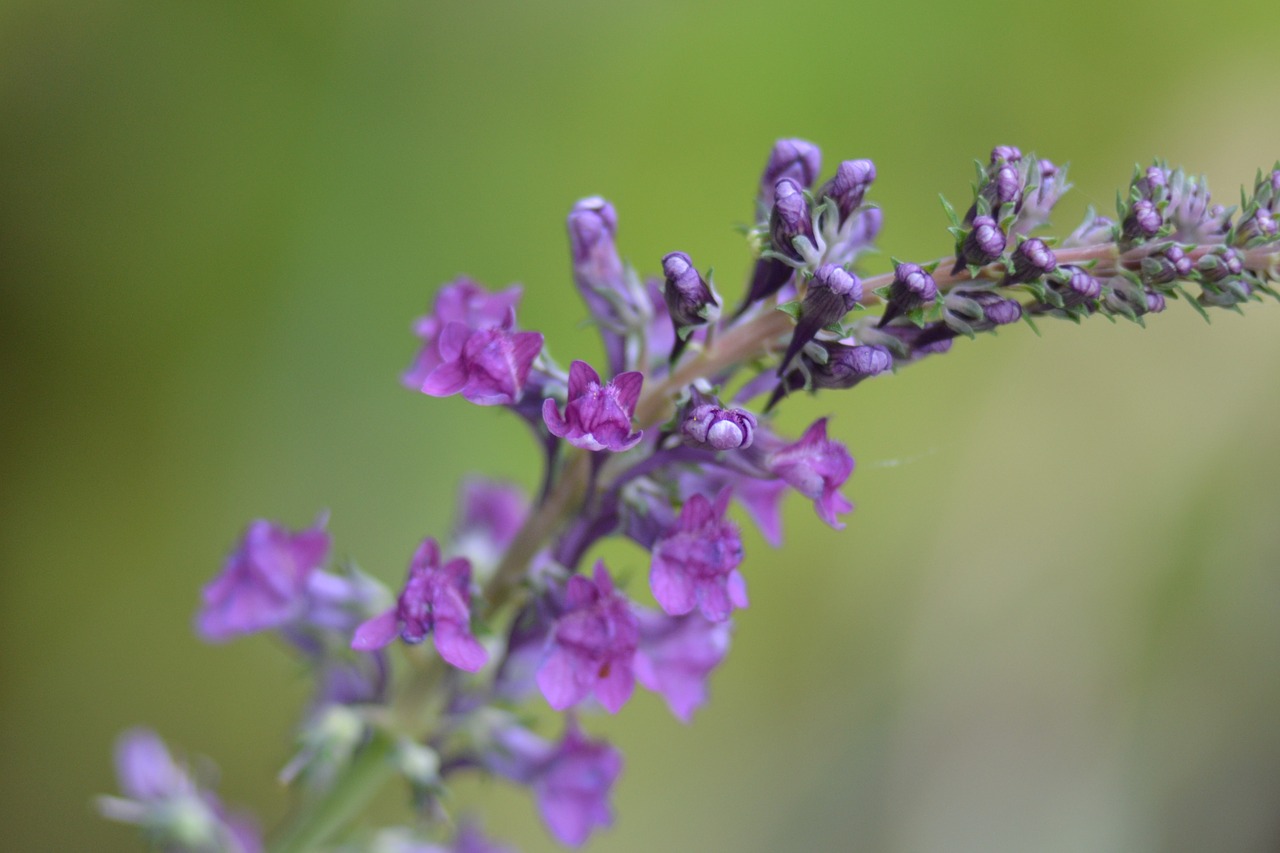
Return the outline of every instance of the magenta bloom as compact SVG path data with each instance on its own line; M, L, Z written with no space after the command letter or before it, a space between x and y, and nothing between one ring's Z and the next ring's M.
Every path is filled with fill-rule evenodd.
M631 425L643 382L643 374L635 371L621 373L606 384L601 384L599 374L587 363L576 360L571 364L568 381L568 398L563 416L554 400L548 398L543 405L543 418L550 432L577 447L591 451L606 450L620 452L628 450L638 443L642 435L641 431L631 432Z
M686 502L674 527L654 543L649 581L655 598L666 613L672 615L688 615L696 606L707 619L718 622L726 619L734 607L747 607L745 583L737 568L744 556L737 527L724 516L731 492L725 489L713 504L702 494L695 494Z
M203 605L197 617L197 631L206 641L224 641L235 636L283 626L301 616L308 606L308 583L310 575L326 561L330 546L330 537L319 521L315 527L294 533L279 525L265 520L255 520L247 528L237 548L228 558L221 573L203 588Z
M443 361L427 375L421 386L422 392L438 398L460 393L467 400L479 405L508 405L517 402L520 398L533 362L541 351L544 337L538 332L513 332L514 318L513 312L502 326L474 329L459 322L450 322L444 326L437 343L437 351Z
M421 643L429 633L434 635L435 646L443 659L457 668L470 672L476 672L487 663L488 653L472 635L470 628L470 562L458 557L441 566L439 547L434 539L428 537L420 545L412 561L405 587L399 596L395 607L361 624L356 631L350 647L363 652L383 648L397 637L410 644Z
M518 783L531 787L541 816L552 835L561 843L575 847L584 844L596 827L609 827L612 823L612 811L609 800L612 788L622 769L623 759L619 751L606 742L589 740L580 729L574 716L567 718L565 733L560 743L553 745L524 728L509 726L494 733L500 752L488 756L486 762L490 769Z
M690 722L693 712L707 700L706 680L728 653L733 624L728 620L713 623L697 614L675 617L652 611L639 611L640 639L635 664L636 678L643 686L662 695L674 715L684 723Z
M423 340L423 345L409 369L403 374L402 381L408 387L419 390L432 371L446 360L439 352L438 343L444 328L450 323L459 323L470 329L510 326L513 322L514 311L521 295L520 286L513 286L494 295L473 280L464 277L442 288L436 296L433 313L418 319L414 326L414 333Z
M566 593L566 608L552 630L547 653L536 674L536 682L550 705L557 710L564 710L580 702L592 693L609 712L615 713L630 699L634 686L633 662L638 642L638 622L625 597L615 589L608 571L601 561L595 566L594 583L580 574L569 578Z
M826 417L814 422L798 441L773 451L765 459L766 468L802 494L812 499L819 516L833 528L842 529L845 525L837 519L836 514L852 510L854 505L836 490L848 479L854 468L854 459L841 443L828 439L826 433Z
M186 769L175 761L159 736L147 729L133 729L122 734L117 742L115 757L117 774L125 797L99 797L97 805L103 816L109 819L141 826L157 847L167 850L216 850L228 853L260 853L262 845L257 828L250 818L227 811L213 792L199 787Z

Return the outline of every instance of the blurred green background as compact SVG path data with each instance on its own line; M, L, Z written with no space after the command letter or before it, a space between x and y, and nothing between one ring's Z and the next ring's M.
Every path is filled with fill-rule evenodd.
M1206 173L1225 200L1280 154L1274 2L879 3L523 2L8 2L0 4L0 485L0 821L6 850L138 850L133 833L95 818L90 797L115 789L109 749L121 728L148 723L181 752L218 761L224 798L276 822L289 804L274 778L307 688L292 661L263 637L207 648L189 630L199 591L251 517L303 524L328 507L339 553L396 584L419 537L446 531L457 480L471 469L531 484L537 473L527 435L496 411L410 393L397 384L416 347L408 328L441 283L465 271L494 286L524 282L523 326L543 330L561 362L599 352L570 286L562 219L575 198L600 192L618 205L622 252L649 273L667 250L687 250L732 296L750 263L736 225L749 216L759 171L776 136L802 135L823 145L828 169L845 157L873 157L887 226L871 273L888 269L889 255L922 260L949 252L937 192L963 203L976 158L1004 142L1071 164L1075 185L1058 223L1073 228L1089 202L1107 210L1134 163L1160 155ZM824 413L861 463L845 491L860 504L843 533L824 528L804 500L788 504L788 545L776 553L748 535L752 599L707 707L685 728L647 694L616 718L589 719L628 753L613 830L594 839L598 851L1273 850L1280 844L1280 383L1280 305L1204 322L1178 303L1145 331L1126 324L1020 326L845 394L793 401L780 420L792 432ZM552 849L525 796L497 783L463 785L455 804L480 803L495 834L532 851Z

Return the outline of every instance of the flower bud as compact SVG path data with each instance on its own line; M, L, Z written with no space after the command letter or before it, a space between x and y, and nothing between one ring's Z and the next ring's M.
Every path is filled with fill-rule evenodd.
M1204 280L1211 283L1218 283L1226 279L1241 275L1244 269L1242 257L1238 251L1229 247L1218 247L1202 256L1197 264L1196 269Z
M961 245L955 271L956 273L967 265L976 266L984 266L998 259L1004 251L1006 237L994 219L989 216L976 216L972 222L972 226Z
M824 327L839 320L856 306L862 297L862 287L858 278L835 264L823 264L815 273L805 294L794 334L779 368L779 376L783 375L789 363L796 353Z
M824 345L829 355L826 364L812 364L811 371L813 386L820 388L848 389L864 379L889 371L893 366L893 355L887 347L875 345L850 345L834 342Z
M876 327L882 327L897 317L921 305L931 302L937 298L938 289L933 277L918 264L910 263L900 263L895 268L893 281L890 285L886 309Z
M1148 313L1159 313L1165 310L1166 302L1164 295L1154 290L1145 291L1146 308Z
M1133 185L1143 199L1156 204L1169 198L1170 171L1162 167L1154 165L1146 169L1142 177L1135 180Z
M1275 220L1268 209L1264 207L1259 207L1239 221L1236 230L1236 245L1243 245L1254 239L1260 238L1265 240L1275 237L1280 230Z
M664 300L671 318L676 338L672 348L671 361L677 359L687 343L689 332L693 327L703 325L717 318L719 303L714 293L693 265L688 255L682 252L672 252L663 257L662 263L665 279L663 290Z
M969 296L981 305L986 320L990 327L1009 324L1018 321L1022 316L1022 309L1020 304L1017 300L1004 298L993 292L984 291L972 294ZM979 331L979 326L974 328Z
M845 160L840 164L834 177L824 184L819 193L819 197L831 198L837 205L842 223L861 205L866 192L877 176L873 161L867 159Z
M803 188L811 187L821 169L821 151L816 145L809 141L797 138L778 139L772 150L762 174L760 186L760 201L765 210L771 209L775 200L776 184L783 179L789 179L797 183Z
M1129 214L1124 221L1122 236L1125 242L1132 244L1142 242L1156 236L1163 224L1163 219L1161 214L1154 203L1146 199L1140 199L1134 203Z
M1115 226L1114 222L1107 217L1094 215L1093 211L1091 210L1082 223L1062 244L1067 247L1088 246L1111 241Z
M1057 268L1056 257L1053 251L1039 238L1029 238L1018 245L1012 256L1014 271L1005 278L1004 285L1030 282L1035 281L1052 272Z
M799 236L813 237L810 210L802 188L797 182L787 177L777 182L775 189L775 197L770 219L770 235L774 250L795 259L800 257L792 243L793 239Z
M1156 286L1170 283L1179 279L1188 278L1194 267L1193 263L1180 246L1174 244L1157 253L1152 254L1142 260L1141 271L1144 283L1149 286Z
M713 403L703 403L692 408L681 422L681 434L692 444L718 450L747 449L753 442L757 421L754 415L742 409L723 408Z
M992 165L1004 163L1015 163L1021 160L1022 156L1022 152L1015 146L998 145L993 148L990 160Z
M1050 282L1050 286L1063 297L1064 307L1068 308L1093 303L1102 295L1102 284L1082 267L1074 266L1059 267L1057 276Z

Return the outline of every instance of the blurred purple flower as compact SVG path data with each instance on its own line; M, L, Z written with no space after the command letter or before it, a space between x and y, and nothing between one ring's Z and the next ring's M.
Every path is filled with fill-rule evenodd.
M812 499L819 516L836 530L845 527L836 514L852 510L854 505L836 490L847 480L854 468L854 460L842 443L827 438L825 417L813 423L799 440L771 452L765 459L766 468L802 494Z
M662 695L674 715L684 723L690 722L693 712L707 700L706 679L728 653L733 625L730 620L713 622L696 613L677 617L637 608L640 636L635 663L636 679L646 688Z
M538 687L554 709L563 710L577 704L593 693L609 712L616 713L630 698L634 685L633 661L638 640L637 620L624 596L615 590L610 574L602 562L597 562L594 573L594 583L581 575L575 575L568 580L565 598L565 609L554 626L545 655L536 675Z
M235 636L283 626L302 615L308 606L308 585L311 575L326 561L331 542L322 519L313 527L295 533L270 521L256 520L249 525L236 549L228 558L221 573L203 588L202 606L197 618L197 630L205 641L224 641Z
M166 850L218 853L260 853L262 845L255 823L246 816L228 812L213 792L200 788L185 769L174 761L163 741L153 731L138 728L123 733L117 741L115 756L117 775L125 797L98 797L97 806L105 818L141 826L153 843Z
M603 385L597 372L585 362L575 361L571 364L568 380L568 397L563 417L555 401L549 398L543 403L543 418L550 432L576 447L592 451L607 450L621 452L634 447L642 437L641 431L631 432L631 423L640 394L644 374L635 371L622 373Z
M408 644L421 643L429 633L434 634L435 646L443 659L457 668L470 672L478 671L488 661L488 653L472 635L470 628L470 564L466 559L456 558L441 566L439 547L434 538L427 538L421 543L411 563L407 580L395 607L361 624L355 633L350 647L360 651L372 651L386 646L398 636Z
M737 569L743 557L741 540L736 526L724 516L731 492L725 488L713 503L702 494L695 494L684 504L676 524L654 543L650 575L652 592L662 609L670 615L685 615L696 608L710 621L726 620L734 608L745 608L748 603L744 581Z
M468 557L475 566L495 566L528 517L529 505L523 491L514 485L473 477L463 481L459 502L460 512L454 526L454 551Z

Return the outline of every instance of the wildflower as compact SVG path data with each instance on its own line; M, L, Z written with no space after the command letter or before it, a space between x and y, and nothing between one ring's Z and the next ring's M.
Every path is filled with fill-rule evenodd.
M812 499L819 517L835 529L842 529L845 525L837 518L837 514L853 510L853 505L837 491L854 470L854 460L843 445L826 437L826 418L821 418L813 423L799 440L775 450L764 459L766 468L802 494Z
M957 272L967 266L981 267L998 259L1004 251L1006 237L992 216L975 216L970 228L958 248L956 265L953 272Z
M837 322L856 306L862 297L862 287L858 278L842 268L833 264L824 264L816 270L801 304L799 317L791 340L779 366L778 375L783 375L792 359L818 332L830 324Z
M684 723L690 722L693 712L706 702L707 696L706 679L728 654L733 625L730 620L710 621L697 612L675 617L652 611L637 609L640 629L640 637L635 664L636 679L648 689L661 694L674 715Z
M456 558L442 565L438 543L432 538L426 538L420 545L412 560L405 586L394 607L359 625L350 646L360 652L379 649L389 644L398 636L408 644L420 644L428 634L433 634L435 645L442 658L455 667L470 672L477 672L488 661L488 653L470 631L471 565L465 558Z
M565 710L593 694L608 711L615 714L629 699L634 687L633 660L638 639L637 621L624 596L615 590L611 577L603 563L596 563L593 581L577 574L569 579L565 596L566 609L553 627L546 655L536 674L537 684L550 705L557 710Z
M502 325L476 329L459 322L451 322L445 325L436 344L442 362L428 374L421 387L422 392L435 397L444 397L459 394L476 405L510 405L518 402L522 395L532 364L542 350L543 336L538 332L513 332L514 313Z
M662 264L665 277L664 300L670 316L677 342L671 351L671 360L675 360L683 349L694 327L704 325L717 319L719 315L719 301L715 293L694 267L688 255L682 252L672 252L663 257Z
M439 350L439 341L444 328L451 323L458 323L469 329L510 326L514 324L514 312L521 295L521 287L513 286L498 293L491 293L471 279L463 277L442 288L437 295L432 313L415 321L414 332L424 342L412 365L402 376L403 384L415 390L420 390L428 375L445 361Z
M551 434L565 439L573 446L592 451L606 450L622 452L636 446L643 434L639 431L631 433L631 425L644 377L642 373L633 371L619 374L607 383L601 384L599 376L591 366L581 361L573 361L568 376L568 399L562 416L555 401L549 398L543 403L543 418Z
M931 274L918 264L912 263L896 263L894 271L894 278L889 287L885 312L878 323L878 327L883 327L897 317L918 307L932 302L937 298L938 288Z
M741 540L736 526L724 516L731 492L724 489L713 503L701 494L695 494L686 502L675 525L655 542L652 553L650 581L654 597L665 612L671 615L684 615L697 608L709 621L724 621L733 609L747 607L745 583L737 568L743 557Z
M496 565L526 519L529 510L527 498L519 487L476 477L465 480L461 487L459 501L460 512L453 529L453 551L468 558L477 571Z
M107 819L138 825L159 848L196 853L259 853L263 847L256 828L249 818L227 812L213 793L199 787L184 767L176 764L163 742L152 730L134 729L124 733L117 742L115 754L117 775L125 797L99 797L97 805Z
M856 209L861 206L866 192L876 178L876 167L870 159L844 160L837 168L836 174L818 192L819 197L830 198L836 203L841 224L847 220Z
M227 640L234 636L280 627L298 618L306 611L308 603L307 589L310 577L326 561L330 546L330 538L321 519L314 527L294 533L270 521L256 520L249 525L236 549L228 558L221 573L204 587L202 608L197 618L197 630L205 640L213 642Z

